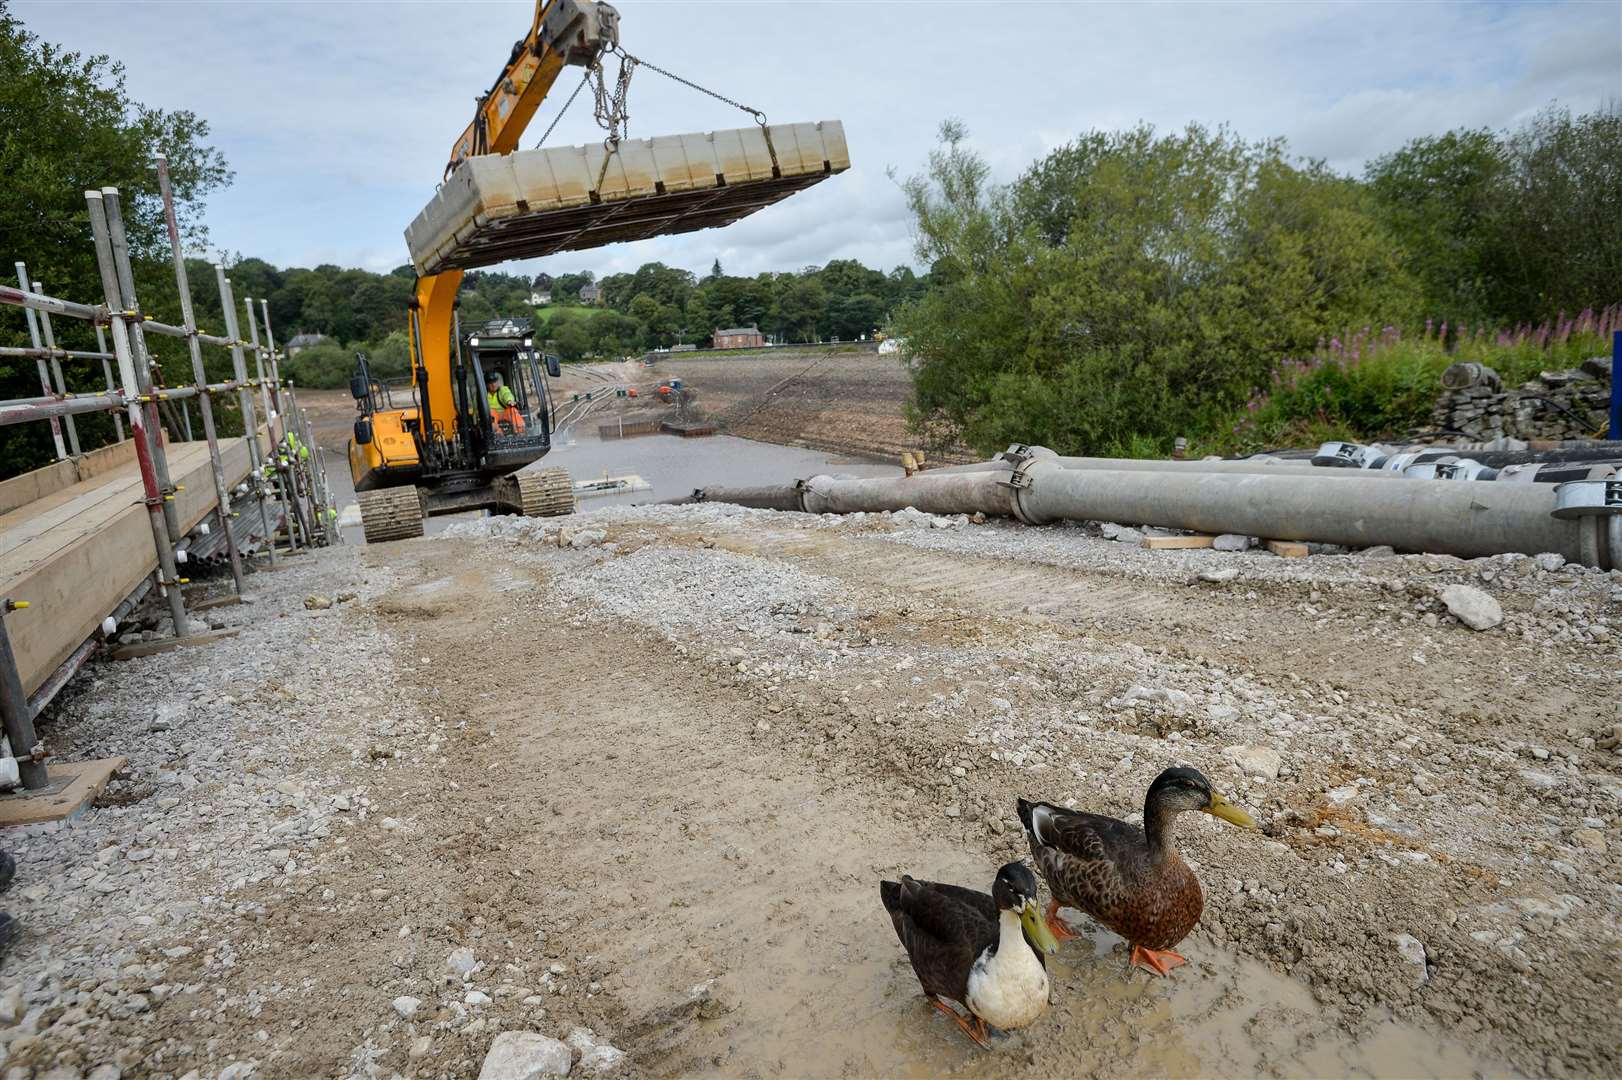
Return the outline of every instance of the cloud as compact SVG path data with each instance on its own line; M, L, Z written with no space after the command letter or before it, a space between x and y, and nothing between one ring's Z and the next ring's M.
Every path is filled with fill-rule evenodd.
M1077 4L645 2L622 0L623 40L628 50L767 112L774 121L840 118L849 137L854 169L726 229L514 264L514 270L592 268L608 274L654 259L702 271L718 256L732 273L785 270L847 256L884 269L914 257L905 205L884 170L921 170L943 118L961 117L998 178L1011 179L1040 154L1095 126L1228 124L1245 137L1287 136L1294 148L1350 172L1415 136L1461 126L1510 127L1556 99L1580 112L1622 97L1622 6L1611 4ZM214 244L291 266L327 261L385 269L406 261L402 230L432 194L452 142L531 18L531 3L163 3L18 0L13 13L46 40L123 60L132 97L146 104L202 114L236 173L235 185L211 199L206 216ZM749 123L748 117L643 68L635 76L630 97L633 135L703 130ZM584 94L550 140L554 146L600 139ZM579 78L569 70L523 142L531 146Z

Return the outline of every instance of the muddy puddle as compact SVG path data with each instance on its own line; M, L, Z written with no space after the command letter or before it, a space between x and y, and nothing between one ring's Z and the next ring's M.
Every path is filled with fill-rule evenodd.
M878 902L876 883L841 873L838 889L812 888L798 899L735 894L736 910L723 901L707 930L740 946L714 987L726 1014L688 1026L673 1053L649 1064L655 1073L678 1076L701 1068L737 1076L935 1077L1096 1076L1455 1077L1512 1075L1508 1065L1481 1056L1464 1044L1388 1018L1373 1018L1353 1033L1324 1013L1303 983L1197 939L1184 943L1190 963L1165 980L1128 968L1124 941L1077 914L1072 921L1084 933L1049 961L1053 1006L1033 1028L994 1039L990 1052L976 1048L928 1004ZM972 883L977 866L965 860L949 879Z
M1049 965L1054 1005L1034 1028L994 1039L991 1051L977 1049L926 1003L898 945L876 932L861 935L874 951L859 961L835 958L818 973L777 966L725 979L739 1006L722 1021L700 1021L692 1042L720 1044L707 1064L727 1074L755 1076L883 1076L887 1077L1104 1075L1448 1078L1511 1075L1509 1067L1476 1055L1467 1046L1388 1019L1369 1023L1355 1035L1325 1018L1305 986L1262 965L1204 945L1189 944L1190 964L1165 981L1127 970L1125 943L1106 931L1098 931L1091 953L1085 937L1069 944ZM694 1067L695 1058L682 1054L679 1072Z

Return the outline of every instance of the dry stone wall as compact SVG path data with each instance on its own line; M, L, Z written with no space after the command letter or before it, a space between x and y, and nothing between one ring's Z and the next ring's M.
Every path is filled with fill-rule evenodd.
M1457 432L1479 442L1507 437L1525 440L1562 440L1592 437L1606 422L1611 392L1612 362L1609 357L1596 357L1584 362L1580 368L1546 372L1517 388L1504 390L1496 372L1482 365L1456 364L1443 375L1444 388L1433 414L1433 425L1438 432Z

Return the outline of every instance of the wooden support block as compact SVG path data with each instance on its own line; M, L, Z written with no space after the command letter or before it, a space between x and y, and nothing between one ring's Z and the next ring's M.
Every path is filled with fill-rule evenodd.
M1267 549L1278 557L1287 558L1306 558L1310 553L1307 545L1301 542L1268 540L1266 544Z
M118 647L110 652L109 657L114 660L127 660L168 651L176 648L208 644L225 638L237 636L241 628L227 628L176 638L170 638Z
M118 757L76 762L47 761L49 785L33 793L21 789L15 794L0 795L0 827L26 825L63 820L77 815L106 787L113 774L125 766L126 758Z
M1141 541L1141 547L1151 550L1207 549L1212 547L1215 537L1208 535L1189 535L1161 537L1147 536Z
M204 611L226 606L237 605L243 603L243 598L235 594L219 597L188 604L188 611Z

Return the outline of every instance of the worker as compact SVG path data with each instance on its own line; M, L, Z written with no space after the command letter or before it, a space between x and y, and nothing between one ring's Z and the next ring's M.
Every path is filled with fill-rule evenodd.
M487 401L493 424L498 430L511 434L523 432L525 424L522 415L517 407L515 395L511 389L503 385L503 378L500 372L492 370L486 374Z

